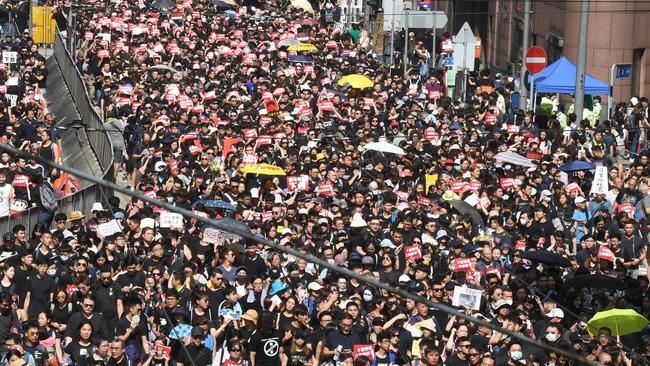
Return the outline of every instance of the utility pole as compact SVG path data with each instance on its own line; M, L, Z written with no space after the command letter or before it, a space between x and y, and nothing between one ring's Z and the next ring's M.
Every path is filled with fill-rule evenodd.
M520 88L519 105L521 109L526 110L527 106L527 91L525 85L526 68L525 67L525 56L527 51L529 47L529 36L530 22L531 0L525 0L524 5L524 10L523 39L521 60L520 75Z
M575 83L576 89L575 95L574 110L576 114L578 126L583 119L584 103L585 71L586 67L586 55L587 43L589 8L589 0L582 0L581 3L580 13L579 34L578 52L576 70L576 79Z
M395 23L397 18L396 11L396 6L397 0L393 0L392 3L391 25L391 41L390 62L390 66L394 65L394 56L395 48L394 44L395 38Z
M408 67L409 57L408 53L409 39L409 13L410 9L405 9L405 14L404 35L404 39L403 62L403 71L404 75L406 75Z

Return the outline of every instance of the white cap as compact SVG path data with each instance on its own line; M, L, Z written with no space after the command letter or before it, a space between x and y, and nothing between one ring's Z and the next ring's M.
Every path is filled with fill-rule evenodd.
M461 150L459 145L457 144L453 144L449 147L449 151L454 150L454 149L457 150Z
M563 319L564 317L564 313L562 309L558 308L554 308L545 315L550 318L555 317Z
M443 237L449 237L448 233L443 229L441 229L437 231L435 239L438 240Z
M578 196L575 198L575 202L576 204L578 203L582 203L586 202L586 199L582 196Z
M394 243L389 239L385 238L380 243L380 247L383 248L388 248L395 249L396 247Z
M158 172L162 171L167 165L165 162L159 161L155 163L154 168L155 171Z
M404 274L400 275L400 276L398 280L398 282L402 283L405 282L410 282L411 280L409 276Z
M308 289L311 291L318 291L322 289L323 287L323 286L316 282L311 282L310 284L309 282Z
M103 207L102 203L98 202L94 202L92 205L91 212L100 211L105 211L105 209Z

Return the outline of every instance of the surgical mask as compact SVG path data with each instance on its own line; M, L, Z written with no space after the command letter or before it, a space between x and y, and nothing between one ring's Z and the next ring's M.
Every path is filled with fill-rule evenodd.
M372 301L373 297L372 294L367 294L365 293L364 292L363 297L364 302L368 302Z
M518 351L515 351L511 352L511 358L516 361L520 360L523 357L522 352Z
M167 202L172 203L174 202L174 197L170 196L167 197Z
M242 282L246 282L247 278L247 276L245 275L241 275L237 276L237 281Z
M56 269L48 269L47 272L48 275L54 277L56 274Z
M546 340L550 342L555 342L557 339L557 335L554 333L547 333L546 336Z
M526 225L528 222L528 220L524 218L520 219L520 224L522 225Z

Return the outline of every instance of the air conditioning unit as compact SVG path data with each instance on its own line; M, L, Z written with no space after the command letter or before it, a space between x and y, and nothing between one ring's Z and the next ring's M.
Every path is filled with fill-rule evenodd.
M564 46L564 36L558 33L552 31L547 33L545 38L548 43L554 46L559 48L563 48Z

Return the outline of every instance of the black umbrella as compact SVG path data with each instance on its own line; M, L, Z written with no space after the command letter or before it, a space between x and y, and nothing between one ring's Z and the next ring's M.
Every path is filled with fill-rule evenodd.
M601 274L587 274L583 275L579 275L566 282L563 286L564 289L569 289L572 287L575 289L579 289L587 287L590 288L618 289L623 288L624 285L622 281L616 278L608 276Z
M556 253L545 250L539 250L535 251L526 251L520 256L524 259L528 259L536 262L543 263L555 266L566 267L572 266L570 260Z
M485 225L482 217L477 210L470 205L466 202L462 200L451 200L450 203L457 211L463 215L468 214L471 218L474 224L478 226Z
M172 8L176 6L175 2L171 0L155 0L152 5L152 7L162 10Z

